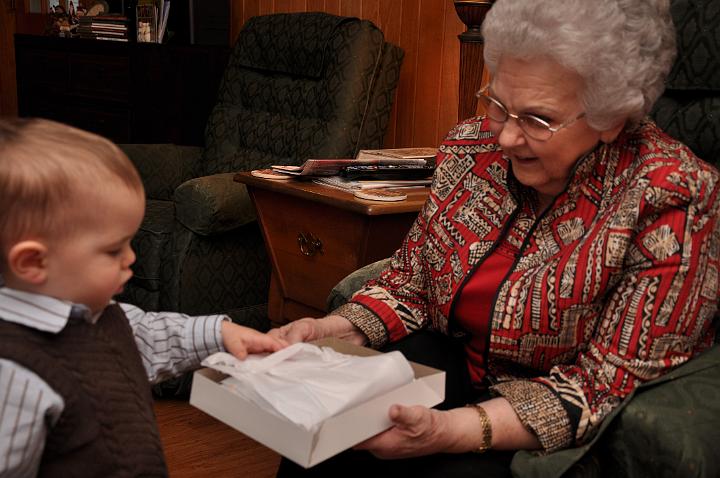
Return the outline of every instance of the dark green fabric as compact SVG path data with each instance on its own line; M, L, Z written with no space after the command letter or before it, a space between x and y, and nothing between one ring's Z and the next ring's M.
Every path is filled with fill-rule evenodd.
M133 244L137 253L135 275L120 298L148 310L169 310L191 314L228 313L234 321L260 329L269 327L266 310L271 265L245 187L232 181L234 172L265 168L273 164L299 164L309 158L354 157L359 149L380 147L387 127L403 54L400 49L384 42L383 34L371 22L331 15L298 13L254 17L243 27L219 88L218 100L206 124L205 147L201 149L163 145L123 145L140 172L149 197L147 215Z
M720 25L720 8L716 0L671 0L671 11L677 34L677 48L680 53L667 81L669 88L677 90L685 89L694 90L710 90L715 92L720 91L720 29L716 26Z
M258 223L253 222L227 232L205 236L198 235L178 224L174 234L174 249L170 252L176 259L166 262L162 269L163 289L160 305L162 310L168 310L172 306L187 314L195 315L242 310L267 303L270 278L270 264Z
M653 111L653 115L658 125L675 138L682 138L684 143L688 145L698 157L716 166L720 166L720 158L718 154L718 144L720 144L720 91L716 96L699 97L695 94L680 93L674 92L663 97L657 102Z
M512 466L513 475L532 478L605 476L620 477L650 476L657 477L720 477L720 455L717 450L720 439L720 346L716 346L657 380L644 384L622 402L605 420L593 441L584 446L565 450L543 456L524 451L516 453Z
M231 230L255 220L256 216L254 207L248 194L246 186L233 180L235 173L225 173L192 179L182 184L175 190L174 199L176 210L176 219L187 228L197 234L205 236Z
M327 299L326 308L329 313L344 304L349 300L353 293L360 289L364 283L371 279L376 278L389 264L391 260L389 257L369 264L351 273L338 283L331 291Z
M306 75L298 76L246 68L242 44L238 43L230 59L219 92L219 100L212 112L206 130L206 147L203 158L204 174L262 168L275 164L300 164L310 158L354 158L359 149L381 144L385 130L377 128L378 123L387 126L390 110L385 103L372 99L377 95L392 98L399 75L399 66L402 56L398 48L385 43L381 32L371 22L346 18L339 22L325 43L321 78ZM251 30L261 27L263 35L271 28L280 36L287 35L286 26L287 15L270 15L261 21L249 21L239 39L255 37ZM298 26L290 31L302 31L301 39L318 30L326 37L327 15L321 15L324 21L315 26L316 15L293 14ZM284 54L294 58L308 54L297 39L283 38L281 42L287 49ZM367 124L363 118L380 115L382 122L376 118ZM365 126L375 129L372 134L366 133ZM317 66L309 65L311 72Z
M400 48L391 46L385 48L379 75L376 77L366 114L364 118L361 132L360 143L364 145L362 149L382 149L384 133L387 129L393 105L394 95L394 85L398 84L404 53Z
M253 68L280 73L318 78L322 76L325 58L328 51L327 44L335 33L340 23L351 19L318 12L289 14L285 13L252 17L246 24L239 35L237 58L240 65L249 68Z
M652 115L658 125L672 135L687 144L699 157L716 166L720 165L719 145L720 141L720 53L720 31L717 27L720 21L720 2L716 0L673 0L671 6L673 18L677 32L678 57L667 81L667 89L652 111Z
M121 144L120 147L134 164L141 176L147 198L162 200L171 200L176 187L187 180L198 175L199 159L202 153L202 148L191 146L183 146L168 144Z

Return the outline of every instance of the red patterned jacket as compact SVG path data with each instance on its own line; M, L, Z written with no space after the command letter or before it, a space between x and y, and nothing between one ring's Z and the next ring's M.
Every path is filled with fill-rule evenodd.
M682 364L711 344L719 294L718 273L720 250L718 172L649 121L623 132L615 142L601 145L578 161L566 188L540 217L533 211L534 193L515 181L498 145L480 117L456 125L441 146L430 197L387 270L356 293L350 302L335 311L359 327L376 347L426 327L447 333L454 333L453 303L467 279L501 240L511 241L521 252L500 288L491 318L489 351L485 361L489 376L498 382L492 390L508 399L525 425L536 433L545 450L553 450L584 442L591 437L605 416L634 388Z

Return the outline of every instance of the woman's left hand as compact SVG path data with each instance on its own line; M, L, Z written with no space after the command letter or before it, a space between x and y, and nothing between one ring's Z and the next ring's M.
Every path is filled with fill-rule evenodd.
M452 435L452 428L450 424L453 418L450 412L434 410L421 406L411 406L393 405L389 411L389 417L394 424L392 428L359 444L354 448L368 450L379 458L401 458L421 456L439 452L451 451L452 445L456 441Z
M388 412L394 427L359 444L354 448L368 450L379 458L401 458L421 456L436 453L462 453L478 450L483 443L483 429L476 410L472 407L461 407L446 411L440 411L420 406L411 406L393 405ZM541 448L538 438L523 425L509 402L504 397L497 397L480 404L486 412L492 424L492 448L502 450L535 449Z

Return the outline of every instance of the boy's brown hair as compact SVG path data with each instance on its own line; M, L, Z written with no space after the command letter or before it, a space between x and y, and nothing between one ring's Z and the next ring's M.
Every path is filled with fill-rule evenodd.
M122 185L143 195L142 182L136 170L125 154L112 142L97 135L53 121L40 119L0 119L0 253L0 266L4 265L5 255L13 243L30 236L37 238L58 238L73 232L75 224L69 218L72 212L83 214L93 209L92 196L102 194L103 189Z

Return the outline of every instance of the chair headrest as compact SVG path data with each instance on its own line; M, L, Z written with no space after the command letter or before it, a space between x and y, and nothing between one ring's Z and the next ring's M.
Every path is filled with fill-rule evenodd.
M719 1L715 0L672 0L671 11L677 34L677 41L678 57L667 81L667 89L678 90L720 90L720 31L717 27L717 23L720 19Z
M326 47L338 27L345 22L359 22L358 18L342 17L320 12L298 12L256 16L248 20L239 34L234 55L239 65L249 68L316 78L322 77Z

